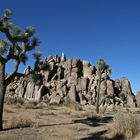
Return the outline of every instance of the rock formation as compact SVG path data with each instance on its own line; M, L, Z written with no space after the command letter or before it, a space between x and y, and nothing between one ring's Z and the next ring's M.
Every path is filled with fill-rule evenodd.
M99 77L97 73L96 67L91 65L88 61L82 61L78 58L72 59L67 60L65 55L66 54L62 53L62 57L57 56L49 56L39 63L39 69L33 73L32 69L28 66L24 72L24 77L17 77L13 82L8 85L7 90L7 95L14 95L22 97L31 100L39 101L40 100L45 100L50 103L57 103L57 104L68 101L73 102L78 102L84 105L89 104L94 105L96 102L97 89ZM101 74L100 97L100 104L104 105L109 98L109 105L113 104L114 105L122 105L122 106L126 105L132 107L136 107L136 100L134 95L132 92L130 83L127 78L122 78L118 80L111 80L105 69ZM36 75L32 77L35 79L33 80L30 79L31 75Z
M129 81L126 77L124 77L120 79L115 81L115 92L117 96L121 98L121 99L126 101L126 105L132 107L136 107L137 105L136 99L135 96L132 91L130 82Z

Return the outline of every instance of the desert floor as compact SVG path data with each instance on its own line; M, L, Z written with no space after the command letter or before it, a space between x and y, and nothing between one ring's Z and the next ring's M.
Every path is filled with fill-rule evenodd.
M126 113L130 111L140 114L140 108L134 109L117 108L115 112L111 109L107 109L105 113L101 113L98 115L96 115L95 110L96 109L91 106L85 106L81 108L81 107L82 106L70 104L72 105L46 105L42 104L37 108L23 107L19 105L8 105L6 104L4 108L4 131L0 132L0 140L60 140L79 140L77 139L86 140L119 140L123 139L123 135L115 135L113 134L111 129L113 129L112 124L114 115L118 112L122 112ZM101 112L103 111L101 108Z

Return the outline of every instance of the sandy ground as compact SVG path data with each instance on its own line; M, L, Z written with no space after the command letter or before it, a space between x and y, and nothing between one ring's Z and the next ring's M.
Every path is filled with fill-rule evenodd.
M120 136L114 137L109 128L109 125L111 125L113 117L115 113L111 110L107 110L105 114L101 114L100 116L96 115L96 114L93 107L89 106L82 108L83 109L77 107L76 109L72 106L63 106L65 105L59 106L54 105L50 106L46 106L42 108L38 109L26 109L22 107L14 105L5 105L4 112L4 131L0 132L0 140L80 140L78 139L85 140L119 140L124 139ZM20 128L16 128L18 127L18 123L22 121L25 121L25 125L29 123L29 127ZM128 112L126 111L128 110L124 109L121 111ZM133 110L138 112L138 109Z

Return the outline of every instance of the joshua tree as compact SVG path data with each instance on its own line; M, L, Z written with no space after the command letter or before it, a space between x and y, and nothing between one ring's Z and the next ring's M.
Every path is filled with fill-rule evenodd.
M4 98L7 85L13 80L15 76L19 76L23 74L18 73L18 68L20 64L21 63L25 64L27 60L27 52L32 51L38 44L39 46L39 41L37 38L33 38L34 32L35 34L35 29L32 27L28 27L23 31L20 30L20 28L14 25L10 22L10 18L11 14L12 14L10 10L5 10L3 14L0 19L0 33L1 37L0 42L0 130L4 129L3 128L3 122L2 124L3 115L3 110ZM13 71L7 77L6 74L6 69L5 71L6 65L10 60L13 60L14 62Z
M96 113L99 113L99 109L100 103L99 104L100 98L100 92L101 78L103 72L107 72L106 73L108 77L111 73L111 70L109 65L107 65L105 61L103 59L99 59L97 63L97 67L98 81L97 91L96 106Z
M34 71L38 71L39 67L38 64L39 66L41 56L41 52L35 52L33 55L34 59L36 60L34 66Z

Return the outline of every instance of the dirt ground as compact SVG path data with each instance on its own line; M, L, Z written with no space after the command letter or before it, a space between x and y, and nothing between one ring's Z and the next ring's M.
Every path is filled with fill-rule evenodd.
M46 105L45 107L36 109L30 109L26 108L26 109L20 106L16 105L5 105L4 110L4 131L0 132L0 140L80 140L78 139L85 140L119 140L123 139L123 136L114 136L109 128L110 124L111 125L115 112L114 112L110 109L107 110L104 114L96 115L95 110L92 106L78 107L72 105L70 106L60 105L62 106L52 105L50 106ZM134 109L132 110L138 113L140 109ZM124 109L120 110L119 108L120 111L126 112L129 110ZM24 123L25 127L21 125ZM19 124L20 122L21 124L20 126Z

